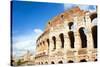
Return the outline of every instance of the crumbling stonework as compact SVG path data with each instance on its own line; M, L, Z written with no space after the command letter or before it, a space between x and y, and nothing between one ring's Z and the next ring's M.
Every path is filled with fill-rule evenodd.
M36 47L35 64L60 64L65 63L82 62L93 61L97 61L97 26L96 22L97 18L97 12L91 12L82 10L78 7L75 7L55 17L50 21L49 21L43 34L38 38L36 42L37 46Z

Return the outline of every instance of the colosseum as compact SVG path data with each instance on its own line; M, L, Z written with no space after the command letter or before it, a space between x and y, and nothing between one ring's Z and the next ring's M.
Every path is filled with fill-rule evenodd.
M49 21L46 27L44 32L39 36L36 42L37 45L36 46L35 63L36 65L43 64L60 64L69 63L82 62L97 61L97 9L96 12L92 12L83 10L81 9L77 6L78 7L75 7L65 11L52 19L52 20Z

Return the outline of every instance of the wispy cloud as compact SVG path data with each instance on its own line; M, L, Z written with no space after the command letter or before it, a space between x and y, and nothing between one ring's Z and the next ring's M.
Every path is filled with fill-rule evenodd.
M96 6L90 5L77 5L81 8L79 9L86 10L92 12L92 11L96 11Z
M44 32L40 29L34 29L34 32L37 33L41 33Z
M81 8L80 9L92 12L92 11L96 11L96 5L84 5L72 4L64 4L64 9L67 10L69 9L77 6Z
M36 42L37 37L40 36L41 32L42 34L42 30L40 29L34 29L31 33L27 34L23 35L25 34L17 36L15 36L13 38L13 54L17 56L21 56L22 55L28 50L32 51L30 52L35 52Z
M76 6L75 4L64 4L64 10L67 10Z

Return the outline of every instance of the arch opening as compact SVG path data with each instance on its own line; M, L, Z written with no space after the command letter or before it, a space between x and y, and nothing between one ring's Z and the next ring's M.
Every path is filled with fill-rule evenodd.
M62 20L64 17L63 13L61 16Z
M88 62L84 59L83 59L81 60L79 61L81 62Z
M93 19L97 18L97 13L94 13L90 16L91 20L92 22L93 20Z
M54 44L54 48L52 49L56 49L56 37L54 35L52 38Z
M43 62L40 63L43 64Z
M62 32L59 36L61 41L61 48L64 48L64 36Z
M45 41L43 41L43 45L45 45Z
M47 60L45 63L46 64L48 64Z
M63 62L61 61L57 62L60 64L63 64Z
M51 64L55 64L53 60L51 63Z
M42 46L42 43L39 44Z
M83 48L87 48L87 38L85 34L83 29L85 29L83 27L79 29L80 36L82 47Z
M94 48L97 48L97 26L93 26L95 27L92 27L92 32L93 42L94 46L93 44Z
M69 59L68 63L74 63L74 61L70 60Z
M68 32L68 33L70 41L71 48L74 48L74 42L75 40L73 31L72 31Z
M48 46L49 48L50 42L49 44L49 39L47 39Z
M97 61L97 59L93 60L96 61Z
M71 22L68 24L69 28L70 30L73 24L73 22Z

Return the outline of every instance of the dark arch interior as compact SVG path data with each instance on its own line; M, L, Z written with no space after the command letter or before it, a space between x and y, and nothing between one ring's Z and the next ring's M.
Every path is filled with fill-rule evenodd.
M43 64L43 62L40 63Z
M82 44L81 42L82 46L82 48L86 48L87 46L87 38L85 34L83 29L85 28L80 28L79 31Z
M45 64L48 64L48 62L45 62Z
M97 61L97 59L93 60L96 61Z
M52 60L51 64L55 64Z
M56 39L54 35L52 38L54 45L54 49L56 49Z
M45 42L43 40L43 45L45 45Z
M90 16L91 20L92 22L94 18L97 18L97 13L95 13Z
M88 62L84 59L83 59L81 60L79 61L81 62Z
M68 33L71 45L71 48L74 48L74 39L75 41L74 37L74 33L71 31L69 32Z
M62 20L64 17L64 15L61 15Z
M42 45L42 43L39 44Z
M68 63L73 63L73 61L71 60L69 60Z
M97 48L97 26L93 26L95 27L92 27L92 34L93 38L94 48Z
M50 22L47 23L50 24Z
M71 29L71 27L73 24L73 22L71 22L67 25L69 25L69 29Z
M59 36L61 41L61 45L62 43L61 48L64 48L64 36L62 32Z
M49 39L47 39L48 46L49 48Z
M60 64L63 64L63 62L61 61L57 62Z

